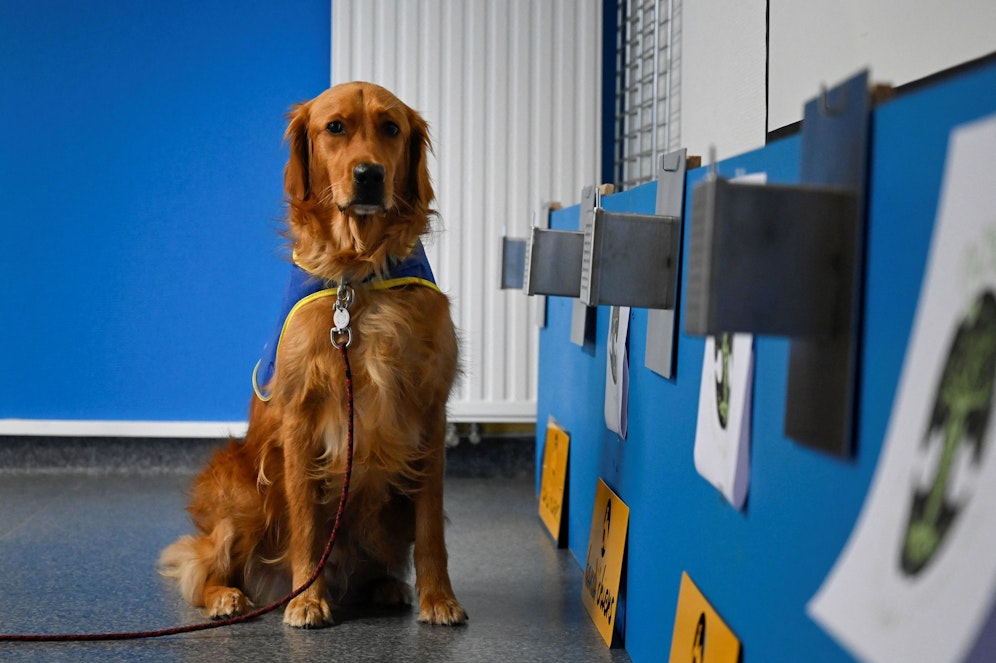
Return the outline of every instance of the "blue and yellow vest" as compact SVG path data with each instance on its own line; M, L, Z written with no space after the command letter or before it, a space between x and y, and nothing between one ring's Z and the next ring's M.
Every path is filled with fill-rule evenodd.
M270 342L264 347L262 355L253 371L252 382L256 396L265 402L272 396L265 388L275 373L277 348L294 315L301 307L315 300L328 297L335 299L338 283L311 274L297 263L292 263L290 277L281 311L280 322ZM426 286L439 291L421 241L418 241L409 255L392 266L386 278L371 280L369 287L376 290L387 289L410 285Z

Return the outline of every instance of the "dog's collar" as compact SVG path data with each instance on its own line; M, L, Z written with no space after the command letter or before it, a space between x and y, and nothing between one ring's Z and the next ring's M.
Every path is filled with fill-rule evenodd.
M354 285L366 285L375 289L386 289L415 284L429 287L438 290L436 283L423 246L421 240L417 240L404 258L389 257L387 276L383 276L373 273L360 281L350 283ZM325 278L317 274L302 261L295 248L292 254L292 261L294 265L318 283L324 284L324 288L336 289L341 282Z
M277 349L292 318L302 307L316 300L330 297L334 300L338 286L337 282L316 276L297 261L296 257L291 267L288 286L279 318L280 322L272 339L264 348L262 356L253 370L252 381L255 394L263 401L270 400L271 394L265 389L275 373ZM373 290L385 290L411 285L424 286L440 292L421 242L419 240L405 259L392 261L388 274L383 277L370 276L361 283Z

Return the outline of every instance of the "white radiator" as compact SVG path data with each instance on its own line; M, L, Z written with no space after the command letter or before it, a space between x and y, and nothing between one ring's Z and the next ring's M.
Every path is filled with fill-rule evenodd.
M430 121L436 156L431 163L441 221L426 246L440 285L454 303L453 316L462 336L464 379L451 400L451 420L459 422L532 422L536 417L537 330L529 301L521 291L499 290L499 256L501 235L525 238L534 212L545 202L576 203L583 185L598 183L600 157L601 51L601 2L597 0L332 0L332 83L364 79L388 87Z

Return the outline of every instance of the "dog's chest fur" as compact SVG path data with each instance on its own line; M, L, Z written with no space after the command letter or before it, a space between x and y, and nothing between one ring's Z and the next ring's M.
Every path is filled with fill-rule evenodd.
M449 317L447 297L429 288L414 285L381 291L357 286L355 300L350 310L353 341L348 349L354 390L355 464L394 475L413 476L417 473L424 435L438 432L414 429L411 424L425 419L412 414L444 406L458 369L455 361L446 359L456 356L456 334ZM303 307L293 321L281 346L273 388L274 402L286 412L312 412L311 423L324 459L338 467L344 460L346 433L346 378L341 354L331 345L329 333L334 323L332 302L320 300Z

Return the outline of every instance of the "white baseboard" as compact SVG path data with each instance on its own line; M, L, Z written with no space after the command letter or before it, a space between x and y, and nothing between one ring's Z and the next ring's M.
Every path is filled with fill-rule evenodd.
M159 421L112 421L66 420L0 419L0 435L13 436L90 437L171 438L211 438L244 437L247 427L247 422L181 422Z
M0 436L100 437L161 438L211 438L244 437L249 423L242 421L129 421L107 420L44 420L11 418L0 420ZM452 423L527 423L536 421L536 402L490 404L488 408L479 404L450 403L448 420Z

